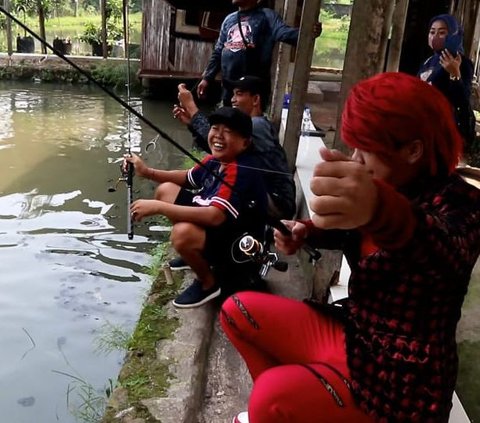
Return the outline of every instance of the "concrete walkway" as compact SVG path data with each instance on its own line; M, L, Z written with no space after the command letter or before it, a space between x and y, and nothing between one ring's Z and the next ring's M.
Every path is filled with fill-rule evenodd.
M150 398L142 401L153 418L162 423L230 423L234 415L246 409L251 385L251 378L241 358L225 337L218 323L219 302L211 302L202 307L184 310L178 310L170 305L168 313L179 318L180 324L172 339L157 346L157 357L161 361L174 359L169 367L172 376L169 389L166 396L161 398ZM296 256L287 258L288 266L287 272L279 272L272 269L267 276L267 283L272 293L294 298L302 299L311 295L311 286L304 277ZM143 423L147 420L129 417L128 410L122 410L126 413L116 421L124 423ZM185 271L185 285L192 282L192 273Z

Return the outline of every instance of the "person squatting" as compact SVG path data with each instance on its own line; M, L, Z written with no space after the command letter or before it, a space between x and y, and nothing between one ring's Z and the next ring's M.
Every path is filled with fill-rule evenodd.
M251 140L252 122L249 116L237 109L223 106L209 116L210 128L208 135L208 141L211 154L206 156L199 164L188 170L173 170L169 171L149 168L138 155L125 156L125 161L133 163L136 175L146 178L158 183L154 200L140 199L132 203L131 212L135 221L139 221L145 217L158 214L165 216L172 221L173 225L170 238L172 245L196 275L193 283L182 292L173 302L174 306L181 308L197 307L219 296L222 291L211 269L217 263L226 260L234 241L246 232L261 238L265 226L267 209L267 194L262 178L258 178L256 170L259 166L254 155L250 154L253 147Z

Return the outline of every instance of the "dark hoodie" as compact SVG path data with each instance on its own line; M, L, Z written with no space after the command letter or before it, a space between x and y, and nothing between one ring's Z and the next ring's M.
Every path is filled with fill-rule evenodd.
M425 61L418 71L417 76L439 89L447 98L454 108L455 118L460 131L467 142L472 142L474 135L475 120L470 104L470 99L472 87L473 71L473 64L471 60L464 55L463 42L463 30L455 17L447 14L443 14L434 17L430 20L429 29L434 21L440 20L446 23L448 29L448 33L445 44L442 49L435 51L433 55ZM441 53L445 47L456 52L461 55L462 59L460 67L461 76L460 80L451 80L448 72L441 66L440 61Z

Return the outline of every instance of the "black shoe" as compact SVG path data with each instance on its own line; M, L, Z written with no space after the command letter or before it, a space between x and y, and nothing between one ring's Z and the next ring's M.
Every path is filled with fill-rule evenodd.
M181 256L179 256L172 259L168 262L170 269L175 271L186 270L190 270L191 268L183 259Z
M180 294L177 298L173 300L173 305L178 308L191 308L198 307L217 297L221 294L221 288L217 285L213 286L210 290L203 290L201 282L197 279L194 279L193 283Z

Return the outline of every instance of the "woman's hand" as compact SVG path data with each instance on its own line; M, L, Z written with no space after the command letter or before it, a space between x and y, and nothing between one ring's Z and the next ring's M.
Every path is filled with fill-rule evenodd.
M378 200L378 191L371 174L367 170L364 164L354 161L339 151L322 148L320 154L324 161L316 165L310 187L314 196L310 201L310 206L315 215L311 218L315 226L322 229L351 229L360 227L370 222L376 209Z
M440 55L440 63L443 68L449 73L451 77L460 78L461 76L460 67L462 60L461 54L454 56L445 48Z
M297 250L301 248L304 243L304 241L308 234L307 231L307 226L303 223L296 221L285 221L287 220L281 222L292 232L288 235L283 234L283 233L276 229L274 231L274 235L275 245L277 250L287 255L294 254Z

